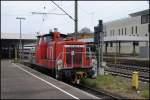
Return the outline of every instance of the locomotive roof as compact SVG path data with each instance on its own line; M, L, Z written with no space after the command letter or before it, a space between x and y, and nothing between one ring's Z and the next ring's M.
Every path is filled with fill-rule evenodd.
M38 37L45 36L43 37L47 36L51 36L51 38L53 34L49 33L50 34L46 34L37 36ZM60 37L66 38L68 36L65 34L61 34L60 32Z

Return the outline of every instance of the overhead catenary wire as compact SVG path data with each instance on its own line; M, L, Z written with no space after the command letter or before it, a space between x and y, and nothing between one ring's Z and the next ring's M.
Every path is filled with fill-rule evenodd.
M56 10L58 8L60 9L61 7L58 7L59 5L54 8L54 9L49 10L50 13L47 13L45 12L44 13L43 12L41 13L41 12L29 12L28 14L25 13L25 14L23 13L23 14L19 14L19 13L18 14L6 14L1 16L17 16L18 14L22 16L26 16L27 17L27 16L32 16L33 13L35 14L36 13L37 15L43 14L44 18L46 15L51 14L51 15L66 15L69 16L69 18L71 18L74 21L76 20L70 15L65 10L61 9L61 11L63 11L64 13L61 14L61 13L57 13L53 11ZM40 24L40 26L43 26L44 23L43 22ZM53 3L57 5L55 2L52 1ZM17 7L17 6L11 6L11 7ZM26 6L26 7L32 7L32 6ZM19 7L22 7L22 6L19 6ZM52 10L53 12L50 12ZM40 13L40 14L37 14L37 13ZM40 31L41 29L39 30ZM29 13L31 13L29 14ZM35 6L36 7L36 6ZM42 27L41 28L42 28Z
M79 5L79 7L82 11L88 15L90 15L94 12L90 12L82 8L83 7Z
M52 12L56 10L58 8L56 7L54 8L49 10L48 12Z
M0 16L31 16L33 15L23 14L3 14Z
M53 1L50 1L54 4L61 10L70 18L74 21L76 20L70 15L62 8L57 4Z
M82 13L83 12L90 17L89 19L91 20L89 24L89 26L93 27L93 22L94 24L93 19L94 21L94 16L95 12L94 11L90 12L89 11L84 9L82 6L78 5L81 12L82 9Z
M44 15L48 14L61 15L65 15L67 14L55 13L51 13L39 12L30 12L33 14L44 14L42 15L46 14Z
M49 14L58 15L65 15L67 14L55 13L48 13L46 10L45 12L46 6L44 6L44 12L31 12L33 16L33 14L35 14L39 15L43 15L44 16L42 17L47 17L45 16ZM46 19L43 18L43 21L41 25L40 23L40 27L39 31L44 28L42 27L44 24L44 20ZM53 9L51 9L51 11L57 9L55 8ZM45 4L44 3L44 5L45 5Z
M62 11L71 19L75 22L74 25L75 25L74 30L75 36L77 40L77 34L75 33L78 33L78 4L77 0L75 0L75 7L74 5L75 9L74 7L75 11L75 18L74 18L66 12L66 11L53 1L50 1L55 5Z

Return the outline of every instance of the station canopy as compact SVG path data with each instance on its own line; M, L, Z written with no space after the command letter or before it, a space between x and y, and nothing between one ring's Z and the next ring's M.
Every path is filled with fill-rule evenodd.
M2 32L1 35L1 39L20 39L20 33L6 33ZM22 39L36 39L36 34L22 33Z

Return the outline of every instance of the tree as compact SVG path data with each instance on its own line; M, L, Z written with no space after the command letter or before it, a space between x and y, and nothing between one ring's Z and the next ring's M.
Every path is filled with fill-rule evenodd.
M85 27L83 28L78 32L81 33L92 33L92 32L89 28Z

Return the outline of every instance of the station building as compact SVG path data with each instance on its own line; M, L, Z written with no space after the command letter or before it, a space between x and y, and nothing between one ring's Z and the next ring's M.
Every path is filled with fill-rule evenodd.
M15 49L18 51L19 47L20 40L19 33L1 33L1 51L0 55L2 59L10 59L15 58ZM23 34L22 37L22 43L23 45L31 43L36 42L36 36L35 36L31 34ZM18 53L17 51L17 55Z
M106 54L111 54L115 53L122 54L141 55L141 56L143 55L142 52L144 52L145 56L148 55L149 51L149 32L150 34L149 26L150 28L149 21L149 9L148 9L146 10L145 10L129 14L129 17L104 23L103 25L104 39L104 43L103 52ZM94 42L94 37L89 38L79 39L80 41L89 42L91 43Z

